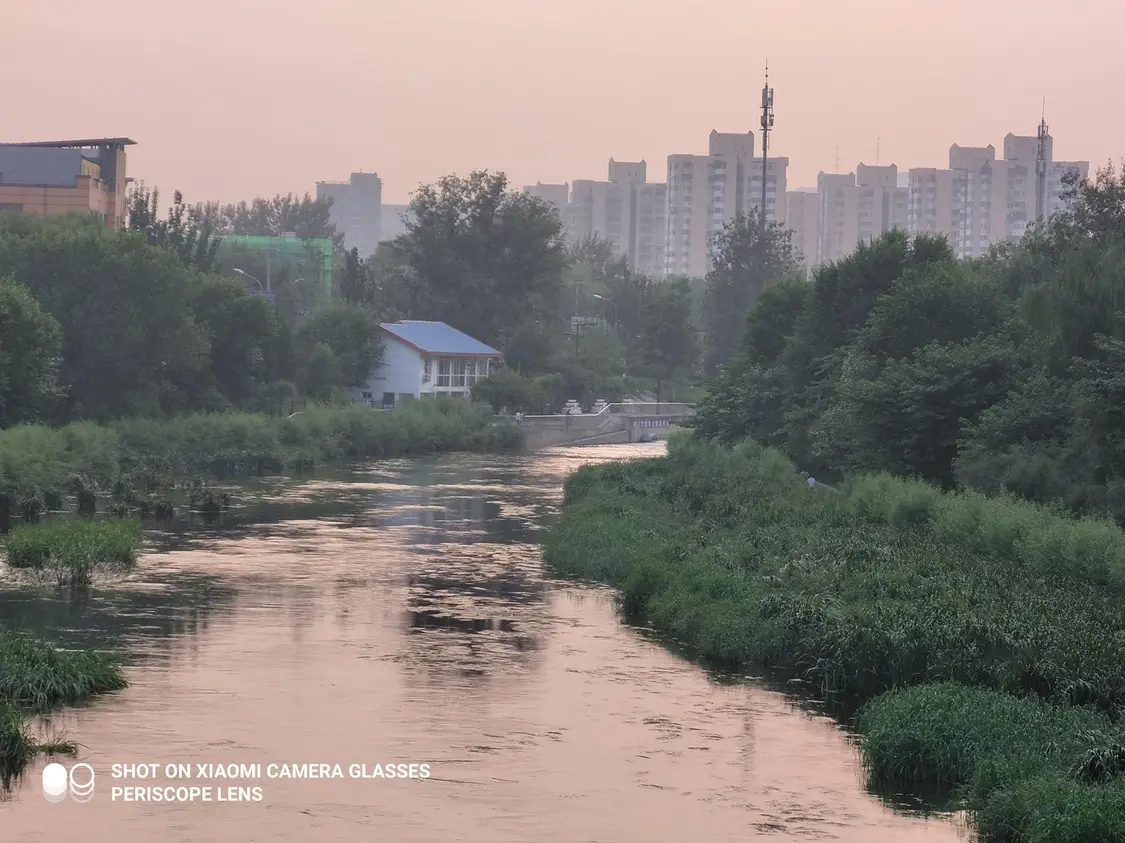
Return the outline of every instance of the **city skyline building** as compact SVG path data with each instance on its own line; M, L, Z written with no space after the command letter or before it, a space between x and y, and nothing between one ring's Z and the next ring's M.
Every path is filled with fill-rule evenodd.
M382 181L376 173L353 172L348 182L316 182L316 196L318 200L330 199L332 203L329 212L330 222L343 237L345 249L357 249L361 258L371 257L381 239L382 213Z
M564 219L567 237L574 243L589 237L599 237L608 241L615 253L626 258L628 266L635 271L658 275L663 273L665 214L666 201L665 184L647 182L647 161L620 161L610 158L607 167L607 181L575 180L570 185L570 199Z

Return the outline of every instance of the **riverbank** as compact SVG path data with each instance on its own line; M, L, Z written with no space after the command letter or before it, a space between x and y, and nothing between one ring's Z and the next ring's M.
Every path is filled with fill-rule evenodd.
M651 627L705 660L731 669L776 669L808 679L845 707L862 706L856 722L869 733L863 748L873 784L893 780L918 787L929 780L955 789L983 832L1027 841L1118 840L1108 830L1125 827L1125 752L1119 768L1112 759L1125 740L1113 722L1125 703L1125 619L1118 608L1125 589L1125 536L1110 523L1072 519L1039 506L974 494L944 494L924 484L879 476L852 477L837 486L839 494L819 494L802 485L795 467L781 454L749 442L732 450L677 437L665 458L582 468L567 480L563 516L545 543L545 561L561 573L615 584L626 620ZM973 757L942 766L943 753L953 751L945 733L972 726ZM1104 758L1105 776L1083 779L1079 771L1092 758ZM1032 721L1041 723L1036 741L1019 740ZM910 714L919 707L929 714L927 730Z
M195 414L167 419L135 419L103 425L85 421L58 428L27 424L0 431L0 522L8 515L36 517L40 511L62 508L64 496L74 496L79 507L84 494L123 500L211 477L272 473L336 462L457 451L506 451L520 447L520 432L513 427L491 425L488 410L462 401L419 402L392 412L377 412L359 405L317 407L286 417L237 412Z

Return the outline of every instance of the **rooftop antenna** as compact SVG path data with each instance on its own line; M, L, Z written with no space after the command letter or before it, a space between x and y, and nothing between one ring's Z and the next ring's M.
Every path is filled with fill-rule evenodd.
M839 148L837 143L835 150L835 158L834 171L837 175L839 172Z
M876 166L880 165L879 164L880 158L880 144L881 138L877 137L876 148Z
M1037 187L1037 219L1042 220L1045 214L1046 206L1046 188L1048 164L1048 156L1047 143L1049 139L1049 129L1045 119L1045 98L1044 96L1041 121L1038 128L1038 147L1036 165Z
M774 112L773 108L774 96L774 90L769 86L768 65L767 59L765 70L765 82L762 91L761 117L762 139L762 180L761 213L763 229L766 222L767 171L767 165L769 134L774 125Z

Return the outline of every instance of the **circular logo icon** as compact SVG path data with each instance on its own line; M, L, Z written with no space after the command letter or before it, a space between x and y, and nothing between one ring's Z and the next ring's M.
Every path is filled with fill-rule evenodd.
M55 803L61 802L66 798L68 790L68 770L60 763L51 763L45 766L42 774L44 795L48 802Z
M71 798L75 801L83 803L89 801L93 796L95 784L95 775L93 767L86 763L79 763L72 766L69 773L69 786Z

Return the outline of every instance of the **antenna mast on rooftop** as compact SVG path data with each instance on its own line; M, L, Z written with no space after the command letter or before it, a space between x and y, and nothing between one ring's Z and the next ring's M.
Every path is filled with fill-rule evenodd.
M766 218L767 176L767 163L769 139L769 134L774 125L774 112L773 108L774 96L774 90L769 86L768 65L767 59L765 73L765 83L762 90L761 117L762 141L762 178L761 219L763 228L765 228Z
M1049 130L1045 118L1045 99L1044 97L1042 118L1038 128L1038 147L1036 164L1037 188L1037 219L1041 220L1045 216L1046 206L1046 190L1048 163L1048 152L1047 145L1049 138Z

